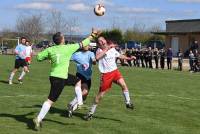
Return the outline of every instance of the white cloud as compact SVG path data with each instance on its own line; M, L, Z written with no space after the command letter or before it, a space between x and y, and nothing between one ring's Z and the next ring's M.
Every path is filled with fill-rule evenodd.
M69 4L67 7L68 10L77 11L87 11L91 9L91 7L86 5L83 3L76 3L72 4Z
M51 2L60 3L65 2L65 0L35 0L33 1L42 2Z
M122 8L118 8L117 11L129 13L156 13L160 12L160 10L156 8L134 8L124 7L120 7Z
M34 2L32 3L26 3L20 4L15 6L15 8L20 9L28 9L41 10L45 10L52 9L52 5L48 3L40 2Z
M192 15L196 13L196 11L192 10L184 10L183 12L188 15Z
M106 6L114 6L114 3L110 0L97 0L96 3L97 4L102 4Z
M172 2L185 3L200 3L200 0L168 0Z

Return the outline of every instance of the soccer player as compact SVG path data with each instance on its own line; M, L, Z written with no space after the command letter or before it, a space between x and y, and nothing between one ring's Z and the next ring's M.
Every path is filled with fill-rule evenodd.
M85 46L87 47L82 47L84 48L80 51L73 54L72 59L74 61L78 64L76 64L77 68L77 74L76 72L77 81L75 85L75 90L76 94L82 94L77 96L70 102L70 103L68 106L68 117L70 117L72 116L72 112L78 108L78 106L79 106L83 105L83 101L85 101L89 92L91 85L92 68L92 64L96 64L96 61L95 56L93 52L89 51L89 46Z
M135 59L135 57L127 57L123 55L120 55L113 46L116 46L113 44L108 44L104 37L99 37L98 39L98 43L97 43L99 48L97 49L96 56L96 60L98 61L99 65L99 69L101 73L101 82L98 94L97 95L95 98L94 104L92 106L90 110L84 118L87 120L90 120L95 112L96 108L100 101L103 97L110 89L112 85L112 81L113 82L120 86L122 89L123 94L125 99L126 107L132 109L134 109L134 105L132 104L130 99L129 92L128 88L121 74L117 68L116 62L115 61L116 57L119 57L120 59L131 60Z
M30 41L26 41L26 56L25 61L26 61L28 65L30 65L33 52L31 42Z
M10 75L9 79L9 83L10 85L13 84L12 81L15 74L21 66L23 69L23 70L19 78L18 77L18 81L19 81L21 85L22 83L22 79L25 75L27 71L28 73L28 68L25 60L26 56L26 47L25 42L26 44L26 39L25 37L21 37L21 44L18 44L15 49L15 53L16 57L15 62L15 66Z
M57 100L63 89L65 85L65 82L68 76L68 72L69 62L73 53L77 51L78 49L83 47L89 45L90 41L94 39L93 38L97 36L99 32L97 30L93 29L91 35L80 43L65 45L65 42L64 35L59 32L53 35L53 41L55 44L55 46L50 47L41 52L37 55L37 60L40 61L47 59L51 61L51 67L50 76L49 78L51 86L50 91L48 98L43 104L39 114L38 115L33 121L36 129L40 129L41 127L41 123L43 119L48 112L50 108L53 104Z

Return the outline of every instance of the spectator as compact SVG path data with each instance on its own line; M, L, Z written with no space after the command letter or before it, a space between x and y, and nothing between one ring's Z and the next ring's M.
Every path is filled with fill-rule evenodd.
M141 62L143 69L145 67L144 60L144 50L142 50L140 52L140 56Z
M198 45L198 41L194 41L194 42L191 47L191 48L194 52L197 48L198 51L199 46Z
M136 56L135 54L136 60L135 59L136 62L136 66L139 67L140 67L140 49L139 51L136 47L135 52Z
M153 53L156 67L157 70L158 68L158 63L159 57L159 53L157 48L154 48L154 52Z
M126 56L130 58L132 57L132 54L130 49L127 49L126 52ZM132 60L127 60L128 66L132 67Z
M148 58L148 50L146 49L145 48L144 53L145 65L146 68L148 68L149 59Z
M161 69L164 69L165 63L165 53L164 49L161 49L160 54L159 52L160 58L160 63Z
M149 47L148 50L148 58L149 64L149 68L153 68L152 64L152 60L153 54L151 47Z
M173 57L172 49L170 47L167 52L167 65L168 69L172 69L172 55Z
M178 54L177 52L178 62L178 68L181 72L182 71L182 67L183 59L183 54L181 50L179 48Z
M194 71L194 68L193 67L195 58L194 57L194 52L193 54L192 50L190 50L189 55L189 60L190 70L188 71Z

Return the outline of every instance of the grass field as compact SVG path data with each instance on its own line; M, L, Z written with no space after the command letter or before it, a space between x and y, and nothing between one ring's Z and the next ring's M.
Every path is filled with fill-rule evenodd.
M183 72L163 70L153 70L137 68L119 67L129 87L130 92L136 106L136 110L132 111L125 108L124 101L120 88L114 85L113 86L111 91L103 98L102 102L97 109L95 116L92 120L87 122L82 119L87 110L83 109L76 112L73 118L66 118L66 105L73 97L74 92L72 87L66 86L62 94L59 99L51 109L43 122L43 126L42 131L38 132L33 129L32 119L36 116L40 109L43 102L46 98L49 92L49 86L48 75L50 66L47 61L41 63L34 61L31 66L31 70L29 74L25 76L24 82L22 85L18 84L17 79L18 73L15 77L13 85L8 85L6 82L14 63L14 56L0 56L0 134L32 134L36 133L45 134L200 134L200 74L192 74L188 72ZM92 88L86 103L87 106L90 106L94 97L98 90L99 80L99 73L96 65L94 68ZM73 64L70 67L70 73L75 74L75 68Z

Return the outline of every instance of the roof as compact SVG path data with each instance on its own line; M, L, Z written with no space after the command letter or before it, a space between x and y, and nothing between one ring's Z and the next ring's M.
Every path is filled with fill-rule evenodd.
M183 33L183 32L188 33L188 32L193 33L200 32L200 19L194 19L192 20L180 20L170 21L166 21L166 32L170 32Z
M168 20L164 22L168 23L172 23L175 22L173 23L180 22L193 22L200 21L200 19L187 19L185 20Z
M200 32L171 32L163 31L161 32L152 32L153 34L164 35L180 35L193 34L200 34Z

